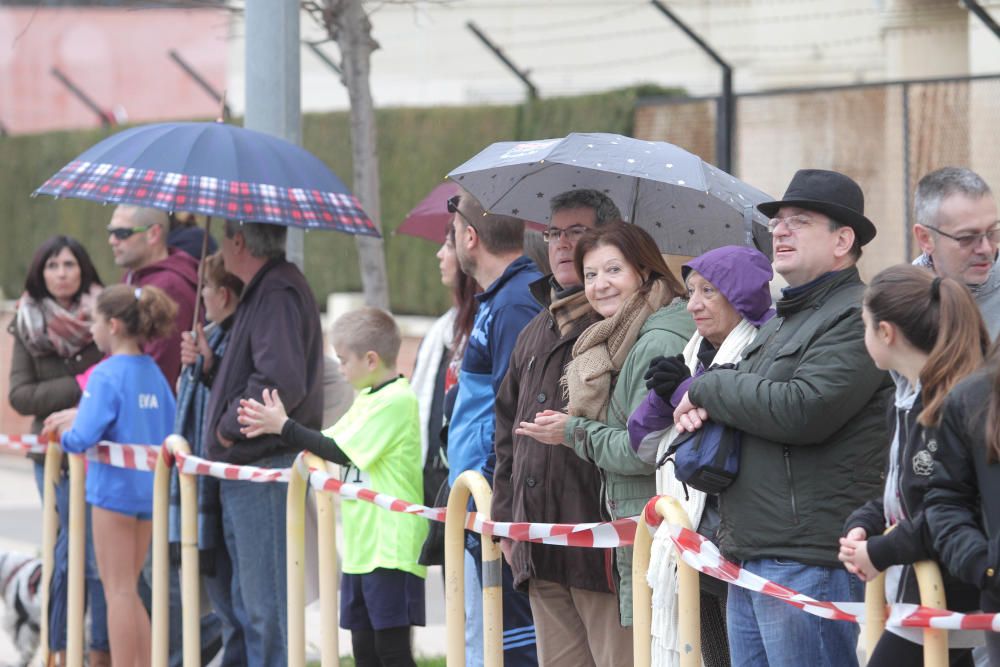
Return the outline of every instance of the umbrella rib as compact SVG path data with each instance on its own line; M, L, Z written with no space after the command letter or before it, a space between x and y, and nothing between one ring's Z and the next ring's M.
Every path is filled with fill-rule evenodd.
M484 207L486 210L490 210L509 194L521 183L526 179L548 168L548 165L543 165L542 167L534 171L526 173L508 187L509 188L493 201L488 208Z

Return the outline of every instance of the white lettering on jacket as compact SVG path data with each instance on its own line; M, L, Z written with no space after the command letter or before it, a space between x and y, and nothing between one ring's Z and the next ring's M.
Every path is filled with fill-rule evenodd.
M138 396L139 405L140 409L157 409L159 407L157 398L155 394L146 394L140 393Z

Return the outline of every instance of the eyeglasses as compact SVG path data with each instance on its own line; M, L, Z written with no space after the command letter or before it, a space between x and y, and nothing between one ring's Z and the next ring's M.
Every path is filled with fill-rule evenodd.
M467 216L459 210L460 195L455 195L447 200L447 209L449 213L456 214L460 216L468 226L473 228L475 231L475 226Z
M107 230L108 234L121 241L126 240L135 234L147 231L153 225L147 225L145 226L136 227L114 228L108 227Z
M773 233L779 224L784 223L787 229L793 232L798 230L805 226L812 224L815 221L804 215L794 215L789 217L779 218L773 218L768 221L767 227L769 232Z
M558 242L564 235L569 242L574 243L578 241L590 228L580 225L574 225L564 229L549 227L541 232L543 240L547 243Z
M953 240L957 242L962 249L970 249L979 246L983 238L986 238L989 243L994 246L1000 244L1000 224L995 224L995 226L985 232L969 234L958 236L947 233L937 227L925 224L923 226L936 232L941 235Z

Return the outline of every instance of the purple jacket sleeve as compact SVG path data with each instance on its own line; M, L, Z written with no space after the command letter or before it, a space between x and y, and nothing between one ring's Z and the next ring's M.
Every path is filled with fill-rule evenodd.
M673 407L651 390L628 419L627 427L632 448L640 459L649 464L655 465L658 444L663 435L673 426Z

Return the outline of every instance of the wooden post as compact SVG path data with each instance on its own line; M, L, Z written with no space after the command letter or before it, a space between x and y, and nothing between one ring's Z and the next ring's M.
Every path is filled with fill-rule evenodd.
M482 475L474 471L464 471L455 481L448 499L445 535L446 603L447 663L451 667L465 667L464 552L466 510L470 493L474 499L478 514L488 520L492 496L490 486ZM502 637L501 554L499 547L490 536L482 535L482 542L484 667L501 667L503 663Z
M317 529L321 626L323 630L321 638L321 667L338 667L340 663L339 654L338 617L339 611L338 607L339 567L336 543L336 498L332 492L313 492L317 508ZM329 470L327 462L312 454L305 454L305 460L308 465L320 470Z
M633 546L633 638L634 666L639 667L649 667L651 659L652 592L647 582L652 536L644 522L640 521ZM678 631L681 667L701 667L700 621L700 592L699 573L677 556L678 601ZM670 524L692 529L687 513L675 498L663 496L655 504L656 513Z
M943 582L939 568L936 562L927 560L918 562L913 565L917 580L920 593L921 606L937 609L947 609ZM949 664L948 653L948 633L945 629L925 628L923 631L924 667L945 667Z
M201 649L200 626L201 614L199 549L198 545L197 480L193 475L182 473L178 470L180 496L181 546L181 558L183 663L184 667L201 667ZM165 442L165 446L171 454L183 453L191 454L189 443L180 435L170 435Z
M54 550L58 532L58 518L56 498L56 487L60 481L62 458L62 450L57 437L52 437L48 443L44 463L42 538L42 574L40 588L40 602L41 612L39 641L43 663L47 664L49 660L49 613L52 577L55 563Z
M69 454L70 481L67 607L67 667L82 667L84 650L84 606L86 550L86 506L85 493L86 475L85 460L83 454Z
M886 618L885 575L883 571L875 579L866 583L865 592L865 624L863 630L863 634L866 657L866 664L870 659L871 655L885 628Z
M168 524L169 492L171 465L168 461L168 455L162 448L157 459L154 475L153 499L152 568L152 610L151 667L167 667L169 659L169 569Z
M287 649L288 667L305 667L305 548L304 544L305 522L305 497L308 487L308 481L298 471L299 461L298 457L293 463L288 486L286 506L287 634L288 645ZM328 631L337 632L336 626Z

